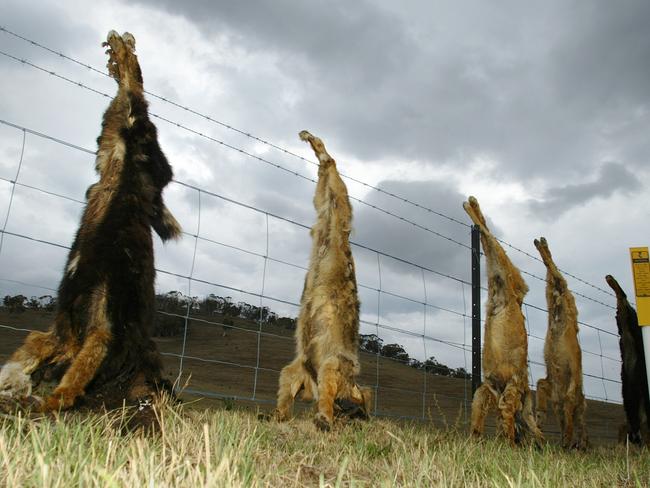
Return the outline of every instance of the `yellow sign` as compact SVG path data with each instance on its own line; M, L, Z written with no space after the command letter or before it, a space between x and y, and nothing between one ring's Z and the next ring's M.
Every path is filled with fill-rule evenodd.
M646 326L650 326L650 255L647 247L630 248L630 252L635 289L637 308L637 313L639 321L639 325Z

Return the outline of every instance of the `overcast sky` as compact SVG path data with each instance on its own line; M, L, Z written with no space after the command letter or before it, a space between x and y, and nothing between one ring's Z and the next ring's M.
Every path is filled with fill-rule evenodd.
M559 267L606 290L604 276L612 273L632 296L628 246L648 245L650 159L650 3L643 1L454 2L424 1L289 2L159 1L104 2L3 0L0 4L1 24L9 30L105 71L106 58L100 45L109 29L133 32L147 90L313 160L313 155L296 134L304 128L323 138L343 173L469 224L460 204L470 194L476 195L497 236L536 256L533 239L545 235ZM313 183L159 119L153 119L177 179L302 224L313 223ZM470 313L470 289L455 281L355 246L364 321L396 327L459 343L470 338L470 321L433 306ZM350 195L418 223L419 229L354 200L354 242L465 281L470 279L469 250L429 231L469 244L469 228L347 180ZM1 81L0 118L93 150L108 99L0 55ZM203 240L197 246L193 277L251 292L296 303L299 299L305 270L271 261L253 255ZM86 187L94 181L93 156L28 134L19 181L82 201ZM18 186L6 230L70 246L83 206ZM200 236L262 255L267 251L266 216L204 193L200 196ZM0 256L0 277L56 289L67 250L6 236ZM149 96L150 111L313 179L316 166ZM0 50L113 96L115 82L0 31ZM306 267L310 241L306 229L272 217L268 218L268 256ZM583 349L584 372L617 380L619 364L599 356L618 357L617 337L581 327ZM457 349L384 330L379 333L388 342L402 343L413 357L433 356L454 367L466 365ZM166 192L167 204L189 234L197 233L199 201L197 192L173 183ZM186 277L191 271L195 239L186 236L181 242L157 246L157 267ZM0 124L0 177L14 180L20 159L22 132ZM203 295L209 292L255 303L258 299L221 288L180 279L158 273L158 289ZM614 310L577 296L581 321L615 333ZM619 385L586 377L588 395L620 399ZM612 296L567 276L571 289L614 307ZM510 258L525 271L544 277L543 264L508 248ZM525 275L531 289L526 302L545 307L544 282ZM546 328L545 314L527 309L531 333L543 338ZM17 292L38 295L46 291L0 280L0 294ZM11 184L0 180L0 225L6 216ZM297 315L296 307L268 300L263 303L281 314ZM542 361L543 340L530 340L531 360ZM416 301L408 301L370 290L379 288ZM542 367L532 366L533 381L543 374ZM362 333L377 332L374 326L362 324Z

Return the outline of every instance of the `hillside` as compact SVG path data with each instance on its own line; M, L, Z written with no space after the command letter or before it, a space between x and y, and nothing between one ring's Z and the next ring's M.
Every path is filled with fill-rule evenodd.
M234 401L243 406L255 406L265 410L273 407L280 369L292 359L294 348L292 331L283 326L275 324L263 324L263 333L259 335L259 369L254 402L249 400L253 396L258 345L258 324L254 321L237 318L231 319L232 328L208 322L224 323L224 317L214 313L209 317L193 314L188 330L183 367L183 383L189 378L182 398L186 400L205 398L200 405L230 404ZM384 416L425 419L440 427L465 426L469 415L465 407L471 400L471 381L432 374L411 367L396 360L362 352L360 356L362 365L361 383L370 386L379 385L376 401L376 415ZM593 401L589 401L586 415L589 435L594 443L614 443L624 418L622 405ZM10 313L0 308L0 324L27 329L44 329L52 320L53 312L27 310L22 313ZM165 373L172 382L177 378L183 341L182 333L169 337L157 337L156 341L164 355ZM21 344L26 332L0 329L0 365ZM545 432L551 438L558 427L551 414ZM493 417L488 421L494 425Z

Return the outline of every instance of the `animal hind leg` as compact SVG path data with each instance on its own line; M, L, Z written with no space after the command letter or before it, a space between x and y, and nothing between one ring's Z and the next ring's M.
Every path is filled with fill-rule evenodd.
M77 354L73 359L69 367L51 396L47 398L43 407L43 411L50 411L70 408L78 397L83 395L85 387L94 377L106 355L111 337L111 327L107 313L107 299L105 286L99 286L93 293L89 309L89 319L88 330L82 345Z
M517 412L521 412L523 406L521 401L522 395L522 390L521 386L511 381L506 387L499 399L498 406L502 420L504 434L512 446L515 442L515 416Z
M559 412L563 420L562 423L562 446L565 448L569 448L572 444L574 429L574 414L577 408L575 394L572 392L568 392L563 402L561 412Z
M31 395L32 383L30 375L43 363L54 355L57 347L57 339L52 331L45 332L33 331L27 336L23 345L18 349L14 353L0 371L0 394L14 397L27 396Z
M488 384L484 383L475 392L472 403L471 424L471 431L473 435L480 436L484 434L484 428L485 418L490 408L496 406L497 397L495 392Z
M295 399L298 394L304 389L308 389L308 393L311 393L311 379L305 370L303 364L303 359L299 357L294 359L291 363L283 368L280 374L276 408L273 414L274 418L279 421L283 421L288 420L291 416Z
M463 207L474 223L480 227L482 232L490 233L486 223L486 220L480 208L479 204L477 200L474 196L470 196L467 202L463 202Z
M548 408L548 404L550 396L550 384L547 378L542 378L537 382L536 401L536 422L538 427L542 429L547 416Z
M340 369L339 359L334 357L325 361L318 372L318 410L314 420L315 424L320 430L327 431L331 428L334 416L334 404L339 390L339 386L343 381Z
M586 429L585 420L586 401L582 394L577 403L575 410L575 423L577 432L576 435L576 441L573 446L580 449L586 449L589 443Z
M299 134L300 139L304 141L309 142L315 154L318 158L320 164L331 161L334 161L332 157L328 154L322 141L320 138L314 136L306 130L302 130Z
M522 417L528 429L533 436L536 442L541 442L544 438L540 427L539 427L535 417L533 413L533 408L532 393L528 388L524 396L524 400L522 412Z
M131 90L136 89L142 91L142 76L137 57L134 52L135 48L135 37L126 31L121 37L116 31L112 30L107 34L107 40L101 45L109 48L106 52L109 56L107 67L110 75L117 80L121 88Z

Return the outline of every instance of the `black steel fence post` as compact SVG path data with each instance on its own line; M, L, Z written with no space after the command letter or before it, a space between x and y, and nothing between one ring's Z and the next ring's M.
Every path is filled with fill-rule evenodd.
M477 225L473 225L471 233L472 289L472 394L481 384L481 292L480 259L481 255L480 250L480 229Z

